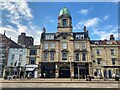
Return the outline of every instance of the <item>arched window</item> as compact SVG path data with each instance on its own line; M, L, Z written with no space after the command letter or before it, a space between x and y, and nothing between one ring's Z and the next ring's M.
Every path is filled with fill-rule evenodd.
M64 27L67 26L67 20L65 19L63 19L63 25Z

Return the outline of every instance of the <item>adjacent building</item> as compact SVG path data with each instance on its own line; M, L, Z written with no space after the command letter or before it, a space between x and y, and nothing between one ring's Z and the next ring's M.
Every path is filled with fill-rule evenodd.
M33 46L29 46L27 47L27 51L26 64L25 68L26 74L27 77L28 75L28 73L31 77L36 78L41 76L39 74L40 70L39 63L41 58L40 57L40 45L35 45Z
M34 41L33 37L27 36L26 37L26 33L20 33L22 34L18 36L18 44L24 46L25 47L29 46L33 46L34 42Z
M27 49L25 48L9 48L9 52L7 66L5 72L6 70L5 74L6 76L11 75L9 76L13 76L13 78L24 77L25 75L25 67L26 63Z
M10 39L12 38L8 38L5 34L5 31L4 34L0 34L0 68L1 66L0 71L0 77L3 77L5 74L5 70L8 60L8 55L9 51L8 53L10 47L11 48L21 48L23 47L19 45L12 40Z
M98 77L101 78L99 77L103 78L104 77L109 78L113 78L116 76L114 75L119 75L120 77L120 60L119 55L120 51L119 53L120 48L119 48L120 46L118 42L119 41L114 40L114 38L112 34L110 37L110 40L91 40L91 54L92 52L91 58L92 62L93 74L94 77ZM111 37L112 35L112 39Z

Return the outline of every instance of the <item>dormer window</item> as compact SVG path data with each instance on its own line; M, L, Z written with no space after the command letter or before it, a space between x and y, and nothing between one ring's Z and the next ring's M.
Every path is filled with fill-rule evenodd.
M77 34L76 37L76 39L84 39L84 35L82 34Z
M54 39L54 35L46 35L46 40L50 40Z

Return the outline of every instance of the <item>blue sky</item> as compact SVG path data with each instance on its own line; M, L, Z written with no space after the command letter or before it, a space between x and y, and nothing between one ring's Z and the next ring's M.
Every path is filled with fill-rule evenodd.
M0 33L3 33L4 30L8 31L5 33L15 41L17 41L17 35L18 35L22 32L26 32L27 34L28 35L33 36L35 40L35 44L39 44L40 39L40 35L42 31L42 27L46 26L47 32L57 32L57 20L59 12L63 7L67 7L71 14L72 18L73 33L74 32L82 32L83 30L83 26L86 25L89 32L90 38L94 40L99 39L109 39L109 35L113 33L116 39L118 38L118 7L116 3L110 2L79 2L75 3L71 2L67 3L63 2L44 2L46 3L40 2L26 2L22 3L18 2L20 3L3 3L2 12L2 26L0 30Z

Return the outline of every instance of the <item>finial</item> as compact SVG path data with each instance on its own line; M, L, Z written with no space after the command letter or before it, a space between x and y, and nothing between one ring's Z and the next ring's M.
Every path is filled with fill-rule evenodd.
M87 30L85 25L83 30L84 30L85 33Z
M46 31L45 27L43 27L43 33L47 32Z
M6 30L4 30L4 35L5 37Z

